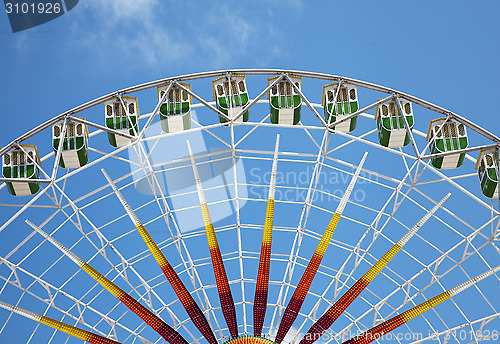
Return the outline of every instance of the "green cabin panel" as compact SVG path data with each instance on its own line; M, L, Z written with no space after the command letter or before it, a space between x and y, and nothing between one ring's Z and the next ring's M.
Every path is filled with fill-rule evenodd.
M337 114L342 114L346 115L354 113L358 110L358 102L356 101L354 102L344 103L344 110L342 113L342 104L338 104L335 108L333 103L327 103L327 105L324 109L324 114L325 122L329 124L335 123L337 120L341 119ZM357 122L357 116L353 116L349 121L349 131L347 132L351 132L356 128ZM335 129L335 127L332 128Z
M38 179L39 175L38 168L34 165L23 165L16 167L4 166L2 170L4 178L9 178ZM7 189L10 194L14 196L19 196L16 192L15 184L27 184L31 195L36 194L40 189L39 183L33 182L27 183L21 182L23 183L6 182Z
M169 127L169 123L168 119L173 116L178 116L182 117L182 126L183 130L189 130L191 127L191 114L189 108L188 111L180 115L165 115L161 113L160 116L160 121L162 130L166 133L170 133L171 132L171 128Z
M275 124L279 124L280 109L293 109L293 115L292 124L295 125L300 122L301 112L301 99L299 95L295 95L291 96L270 96L270 119L271 123ZM293 104L291 103L293 99Z
M238 94L228 97L223 96L221 97L217 97L217 108L224 114L229 117L229 107L241 107L246 105L249 101L249 97L247 91L242 93ZM249 112L247 109L242 116L243 118L243 122L247 122L249 119ZM229 121L220 115L219 118L220 123L226 123ZM230 99L230 106L228 105L228 99ZM233 111L233 116L238 114Z

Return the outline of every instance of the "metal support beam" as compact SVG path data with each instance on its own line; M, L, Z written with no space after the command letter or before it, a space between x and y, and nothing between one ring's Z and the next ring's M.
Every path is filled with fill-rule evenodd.
M394 98L394 95L390 95L378 101L359 110L354 113L347 116L333 123L328 125L329 130L330 129L344 122L349 120L354 117L359 115L381 104L383 104L389 101L393 98Z
M206 101L202 98L187 88L182 85L182 84L175 82L175 84L188 93L194 98L200 102L208 108L215 112L220 116L227 120L227 121L231 122L232 120L218 109L211 105Z
M61 158L62 151L65 137L66 137L67 123L67 117L64 121L61 133L60 134L61 138L59 142L58 148L57 150L53 168L51 176L51 180L54 180L56 177L59 164L59 162Z
M497 143L500 143L500 138L487 130L477 125L461 116L441 107L426 101L390 88L367 82L331 74L277 69L236 69L227 71L229 70L207 72L190 74L162 79L133 86L103 96L78 106L59 115L51 119L22 135L10 143L0 150L0 157L12 148L13 144L22 142L42 131L66 116L75 114L102 103L113 98L118 94L128 94L152 88L165 83L179 81L185 81L224 76L228 73L250 75L279 75L285 73L296 75L302 77L317 79L328 81L341 81L364 88L388 94L397 94L401 98L428 109L453 118L483 136Z
M104 126L88 121L77 117L69 116L69 118L73 121L77 122L93 127L97 129L127 138L133 140L137 140L137 137L132 136L128 134L123 133L113 129L108 128Z
M409 126L408 122L402 108L399 97L397 95L395 96L397 105L405 126L405 128L410 138L411 143L416 156L417 158L421 157L417 146L413 136L412 131Z
M420 156L419 160L424 160L436 158L451 155L465 153L482 150L482 149L495 148L500 147L500 145L496 144L492 144L490 145L486 145L474 147L471 147L463 149L458 150L439 153L426 155L424 156Z
M269 92L269 90L273 87L280 81L284 78L284 74L280 74L282 75L276 79L272 84L267 87L253 100L248 104L244 106L244 107L240 112L234 119L234 121L235 121L256 104L265 94Z
M322 126L326 127L326 123L325 121L319 114L302 92L297 86L293 83L288 74L285 74L285 76L288 81L292 86L296 92L300 95L301 99L305 102L307 106L311 111L318 119L320 122Z
M51 180L43 179L37 179L17 178L0 178L0 182L27 183L35 183L50 184L51 182Z
M165 100L169 93L175 82L174 80L167 88L164 95L159 101L156 106L143 129L140 131L139 138L140 139L143 137L147 129L148 128L159 111L161 106Z

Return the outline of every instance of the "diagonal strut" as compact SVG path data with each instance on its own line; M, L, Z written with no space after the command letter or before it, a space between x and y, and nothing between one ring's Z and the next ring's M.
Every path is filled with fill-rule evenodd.
M433 308L439 304L449 299L493 274L500 272L500 265L458 286L448 290L414 307L380 324L358 336L350 339L343 344L368 344L378 339L382 339L383 336L416 317Z
M57 248L87 273L133 312L137 315L147 324L155 330L162 337L171 344L187 344L186 340L181 335L153 313L124 291L67 248L28 220L25 221L29 225Z
M275 340L276 344L280 344L284 338L297 317L306 295L311 285L326 250L344 209L365 161L367 154L367 151L363 156L355 173L351 180L349 185L340 202L311 259L284 312Z
M221 253L219 247L211 218L198 171L195 162L189 140L188 139L187 143L197 189L201 209L206 232L213 267L223 315L227 324L232 338L238 337L238 331L235 307L228 280Z
M89 343L94 344L121 344L114 340L108 338L73 326L39 314L2 302L0 302L0 307L5 309L53 328L57 330L65 333Z
M104 175L132 221L153 256L162 270L194 324L210 344L216 344L217 341L211 328L206 318L178 275L177 274L161 251L158 247L121 193L103 168L102 171Z
M449 197L449 193L439 202L409 231L375 264L332 306L313 324L299 344L311 344L321 337L324 332L334 323L347 308L371 282L417 232L424 224L442 205Z
M277 167L278 153L280 135L278 133L276 140L269 191L266 212L261 251L256 286L253 311L254 317L254 336L261 336L267 305L268 291L271 249L273 224L275 193Z

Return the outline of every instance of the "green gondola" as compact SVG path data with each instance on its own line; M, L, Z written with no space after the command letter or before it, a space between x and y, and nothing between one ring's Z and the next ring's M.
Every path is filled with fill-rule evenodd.
M271 89L268 95L270 107L270 117L271 123L276 124L295 125L300 121L301 109L301 98L299 94L290 83L288 80L283 79ZM301 77L289 76L293 83L301 90ZM268 86L279 77L279 76L268 78Z
M430 121L429 129L427 135L427 141L431 141L430 148L431 154L436 154L461 150L468 147L468 139L466 129L464 125L452 119L441 118ZM465 153L458 153L434 158L430 159L433 166L440 169L451 169L460 167L464 161Z
M213 97L219 110L231 119L235 118L242 110L245 105L249 102L249 97L246 85L246 77L243 75L231 75L229 81L226 76L213 80ZM249 119L249 112L248 110L235 121L237 122L247 122ZM223 117L219 116L220 123L224 123L229 122Z
M172 133L191 129L191 106L192 102L191 95L186 91L175 85L173 85L170 90L164 102L160 107L160 119L162 130L166 133ZM170 84L165 84L157 87L158 99L160 102L163 97ZM179 83L187 89L191 90L191 84Z
M406 129L403 117L400 112L396 100L392 100L388 102L377 106L376 111L377 130L378 130L379 143L383 146L391 148L398 147L405 147L410 141L410 136ZM404 100L400 100L400 104L409 127L412 131L414 124L414 117L411 102Z
M56 155L59 147L59 142L63 136L62 150L59 162L59 166L63 168L78 168L84 166L88 161L88 136L87 125L73 121L68 118L66 125L65 133L62 132L64 127L64 120L57 123L52 126L52 132L53 148Z
M485 149L480 151L478 159L476 164L476 168L478 172L481 188L483 195L489 198L499 198L499 157L497 148L491 148L489 149Z
M104 102L105 114L105 123L106 127L132 136L138 136L139 127L138 126L139 113L138 108L137 98L133 97L124 96L120 98L114 98L108 101ZM122 147L130 143L131 139L108 132L107 134L109 143L114 147Z
M39 179L39 167L41 163L36 146L23 144L18 148L12 149L4 154L3 159L3 178L20 179ZM40 187L39 183L33 182L13 182L7 181L6 184L9 193L15 196L23 196L34 195L39 191Z
M354 113L359 110L359 105L357 95L357 90L356 86L347 84L342 84L339 91L337 82L323 86L323 90L322 103L324 110L325 121L329 124L335 123L336 121L340 120L349 115ZM356 116L332 128L335 130L345 133L351 132L356 128L357 120L357 116Z

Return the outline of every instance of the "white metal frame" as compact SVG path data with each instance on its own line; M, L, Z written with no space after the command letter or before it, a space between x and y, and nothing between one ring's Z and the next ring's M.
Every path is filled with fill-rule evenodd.
M391 153L406 166L407 173L399 179L364 168L363 173L380 178L377 185L390 191L390 196L382 202L380 208L364 207L374 215L372 219L345 218L341 220L360 225L366 228L355 246L333 240L330 245L348 251L348 256L337 271L324 262L318 273L332 280L320 293L312 289L307 297L315 300L313 309L303 309L296 323L297 331L302 332L322 314L317 312L321 305L332 305L331 294L337 299L351 285L360 264L373 264L377 258L370 251L378 239L395 243L384 231L390 224L397 223L408 230L412 225L397 217L396 212L404 204L410 204L424 211L437 202L418 189L426 183L443 183L469 197L472 202L492 213L477 228L449 209L443 208L445 215L471 231L465 236L439 214L434 217L448 230L461 238L430 264L404 251L421 269L410 278L404 278L389 266L381 274L392 283L392 288L376 302L369 298L370 288L359 297L369 306L362 315L344 314L352 323L337 333L329 330L330 334L342 334L354 329L362 330L404 310L404 305L416 303L426 290L436 285L445 290L440 280L455 268L468 274L462 264L475 255L489 268L491 263L480 251L485 247L491 247L499 253L500 227L499 210L457 182L461 178L468 178L470 174L451 177L431 165L428 159L458 152L424 155L429 145L419 152L414 136L426 136L415 128L409 132L414 154L380 146L368 138L376 130L360 133L339 133L331 128L355 116L373 117L367 111L395 98L401 113L400 98L453 119L489 140L490 144L467 148L459 152L469 153L485 148L500 147L500 138L461 116L431 103L387 87L335 75L287 70L244 69L199 73L167 78L119 90L76 107L51 119L24 134L0 150L0 155L47 129L56 122L68 118L96 129L89 136L107 132L133 139L130 144L107 153L91 147L100 157L77 169L61 174L57 163L61 148L44 156L42 162L56 157L51 173L38 166L47 179L41 179L42 189L24 204L1 204L2 207L21 208L0 224L0 233L43 199L49 200L52 214L43 220L29 219L43 228L57 215L66 218L57 228L48 227L54 236L66 223L74 226L82 235L73 246L86 241L96 249L92 259L102 258L108 265L108 271L101 271L127 284L133 292L134 297L151 306L152 310L173 326L189 334L188 341L198 342L201 338L199 333L190 329L188 316L172 311L180 303L174 299L166 299L156 292L162 275L147 281L134 266L149 256L147 249L130 258L113 244L118 238L108 238L103 228L112 224L97 225L87 214L87 209L97 202L105 202L113 193L109 189L98 200L92 200L95 193L104 191L105 187L96 188L75 200L66 189L66 184L89 168L108 159L128 160L117 154L131 147L137 155L146 179L159 190L149 203L140 207L154 207L159 215L143 224L162 221L168 229L170 237L158 245L162 249L174 248L182 263L174 267L185 281L190 280L188 287L208 318L217 337L223 338L227 331L225 323L221 321L219 301L209 297L216 285L206 285L202 270L210 263L208 259L193 259L189 247L190 240L204 235L204 230L182 234L173 214L183 209L170 209L169 202L173 196L164 193L151 164L145 146L149 141L155 143L165 137L183 133L163 134L146 138L145 133L157 114L171 87L175 84L200 102L192 107L205 107L215 113L212 125L193 127L192 131L204 131L226 146L234 167L236 157L271 162L274 150L252 150L240 147L259 127L288 128L304 132L318 148L318 152L304 153L286 151L284 147L279 153L280 166L282 161L309 164L313 170L304 202L297 202L301 209L299 221L295 227L285 227L276 222L275 230L293 236L293 243L288 254L273 254L272 261L286 264L285 275L271 277L271 285L279 288L278 298L270 301L264 328L272 338L288 300L295 287L292 281L307 263L312 251L302 246L305 239L319 240L322 229L312 230L309 226L311 212L317 210L330 214L334 210L321 208L314 201L315 195L322 194L335 198L339 197L317 188L323 170L337 170L349 174L356 164L333 157L332 153L356 142ZM292 83L304 103L318 120L317 125L286 126L266 123L267 115L259 122L235 123L237 119L257 104L268 103L261 98L281 79L289 80L289 75L349 84L386 94L383 98L334 123L326 123L317 110L322 105L313 103ZM0 274L0 300L5 289L12 287L46 304L46 311L58 310L67 323L80 323L91 331L116 337L116 326L128 333L128 337L116 339L133 343L148 343L142 335L145 326L130 328L117 319L98 310L95 301L100 292L90 302L72 294L66 285L76 277L76 272L61 287L54 286L41 275L32 274L23 264L33 253L18 261L12 261L14 253L30 240L32 233L10 253L0 258L0 264L10 269L9 275ZM147 121L136 137L112 130L96 123L74 117L78 113L96 106L109 99L152 88L165 83L171 84L150 115L140 116ZM208 101L181 85L185 81L216 78L233 74L279 76L271 85L265 87L231 120ZM239 323L240 333L252 333L252 327L247 321L251 314L252 296L245 293L249 284L255 284L257 277L249 278L245 261L258 259L258 253L245 249L241 232L264 225L264 214L256 214L256 223L243 223L238 204L242 199L238 193L237 170L233 168L234 183L225 186L234 187L235 197L226 201L235 203L235 224L216 227L216 232L235 231L237 242L233 249L224 250L224 261L238 261L239 277L230 281L232 287L238 286L242 294L236 308L242 311ZM460 342L450 334L461 328L480 329L500 317L498 310L492 307L491 315L478 319L470 319L463 313L463 325L452 326L414 342L418 343L449 336L448 341ZM34 293L31 286L21 282L20 274L30 276L51 295L48 299ZM97 328L98 324L87 324L84 319L85 311L96 315L109 325L108 334ZM462 258L444 273L437 273L443 262L459 250L463 250ZM56 306L55 298L70 300L78 310L78 315ZM225 125L218 123L218 115L228 120L229 139L220 136L215 130ZM128 172L115 180L123 190L133 185ZM335 134L350 141L336 147L328 147ZM242 137L238 139L235 129L238 125L253 127ZM390 298L404 292L405 302L396 307ZM431 181L418 181L424 170L438 178ZM420 275L432 275L432 280L426 285L417 285ZM429 329L442 328L441 324L435 324L424 314L423 318ZM161 167L168 170L174 163L190 163L187 159L163 163ZM1 323L0 337L5 326L14 321L10 315ZM29 341L36 342L36 326ZM427 206L421 205L420 196L428 200ZM139 285L132 282L128 275L139 280ZM321 132L321 142L312 135ZM278 185L277 189L287 190L287 185ZM0 182L21 180L0 178ZM350 199L351 206L363 206ZM249 197L246 201L266 201ZM454 302L454 307L461 313L461 307ZM391 313L382 310L392 306ZM477 291L488 301L478 286ZM472 343L483 339L475 336ZM42 247L40 242L32 252ZM349 269L352 260L355 267ZM85 233L84 227L92 229Z

